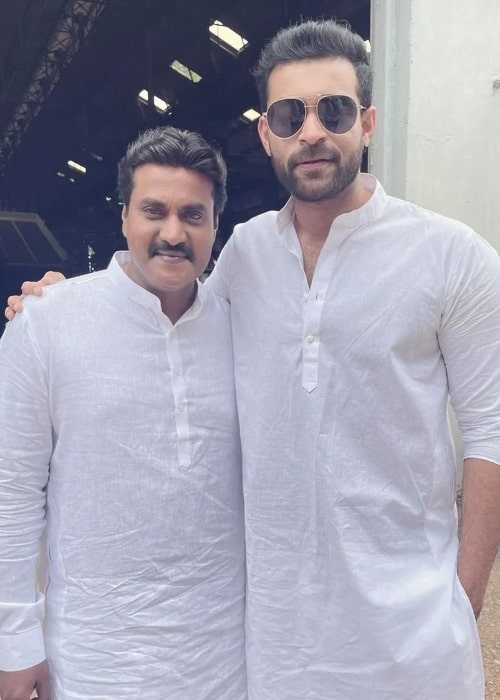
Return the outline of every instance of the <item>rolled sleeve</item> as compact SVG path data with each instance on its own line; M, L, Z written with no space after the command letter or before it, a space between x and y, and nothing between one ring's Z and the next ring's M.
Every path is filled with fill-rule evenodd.
M500 464L500 260L495 250L485 241L475 234L471 234L464 252L451 277L439 336L439 340L447 371L451 401L455 411L464 446L464 458L478 458Z

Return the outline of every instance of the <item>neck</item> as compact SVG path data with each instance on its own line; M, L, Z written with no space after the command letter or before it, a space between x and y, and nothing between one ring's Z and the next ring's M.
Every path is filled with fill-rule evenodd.
M161 304L162 311L170 320L174 324L182 317L195 301L197 290L196 282L192 285L194 286L174 292L167 292L158 294Z
M157 297L160 301L162 311L170 320L174 324L178 321L183 314L192 306L196 297L197 289L197 284L195 280L189 285L176 290L165 290L151 285L145 277L136 266L132 260L127 260L123 266L123 269L129 278L138 285Z
M363 186L361 177L359 174L351 185L332 199L319 202L304 202L293 198L295 221L297 232L306 232L320 239L326 239L333 223L336 218L341 215L357 209L364 205L371 198L371 193Z

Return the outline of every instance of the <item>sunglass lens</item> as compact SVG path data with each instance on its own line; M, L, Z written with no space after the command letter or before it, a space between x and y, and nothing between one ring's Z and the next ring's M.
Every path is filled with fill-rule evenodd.
M326 129L333 133L340 134L348 132L353 126L356 120L357 114L357 106L353 99L347 96L337 95L332 96L325 96L320 99L318 103L318 117Z
M270 130L277 136L281 138L287 138L292 136L298 132L304 122L305 114L305 105L300 99L287 98L275 102L269 106L267 113L267 120Z

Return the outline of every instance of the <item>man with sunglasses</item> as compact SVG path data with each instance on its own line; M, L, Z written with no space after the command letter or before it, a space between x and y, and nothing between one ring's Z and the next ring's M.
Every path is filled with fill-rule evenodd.
M376 112L371 103L371 71L363 39L333 21L309 22L280 31L263 51L255 73L264 111L258 130L279 180L292 196L281 212L267 212L236 228L207 284L231 302L236 384L243 450L247 562L247 662L250 700L478 700L483 697L483 675L476 623L500 535L500 262L492 248L466 226L388 196L374 177L360 173L362 154L375 132ZM451 395L465 443L464 510L459 548L455 502L455 457L445 409Z
M258 130L277 177L292 196L280 212L267 212L238 227L222 252L209 285L231 302L236 382L243 448L247 561L247 657L251 700L473 700L483 698L483 674L476 622L500 536L500 262L495 251L466 226L387 195L373 176L359 173L363 153L375 132L376 112L371 102L371 71L363 39L333 21L305 23L279 31L264 50L254 71L264 111ZM459 549L455 503L455 456L447 419L447 396L453 400L465 444L464 515Z

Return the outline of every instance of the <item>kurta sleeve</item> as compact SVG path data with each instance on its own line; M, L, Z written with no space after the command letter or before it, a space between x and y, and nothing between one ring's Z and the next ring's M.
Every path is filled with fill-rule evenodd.
M37 592L35 577L41 537L45 522L46 488L52 441L46 370L30 329L29 314L28 309L8 325L0 342L0 670L13 671L30 667L44 660L45 656L42 628L44 609L44 596Z
M463 253L457 261L449 276L440 330L438 336L447 371L451 401L456 414L464 445L464 458L478 458L500 464L500 258L494 249L477 235L471 234Z
M228 265L231 266L231 259L232 239L230 238L228 242L221 252L213 271L206 281L205 286L212 292L218 296L230 301L229 287L228 282Z

